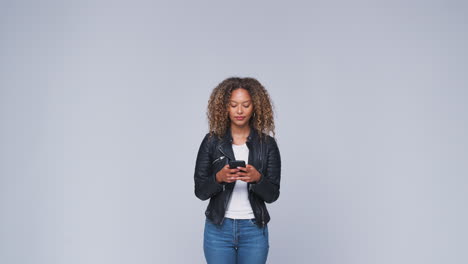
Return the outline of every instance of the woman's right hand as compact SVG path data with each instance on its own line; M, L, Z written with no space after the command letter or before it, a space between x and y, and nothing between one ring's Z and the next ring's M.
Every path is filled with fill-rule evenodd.
M229 168L229 164L226 164L216 175L216 179L218 183L226 182L229 183L236 181L238 177L237 172L241 171L238 168L232 169Z

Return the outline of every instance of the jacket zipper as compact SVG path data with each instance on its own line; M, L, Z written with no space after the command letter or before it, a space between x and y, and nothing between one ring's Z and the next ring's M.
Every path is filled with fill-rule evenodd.
M226 212L227 204L228 203L230 198L232 194L232 190L228 195L228 196L224 203L224 212ZM225 218L223 215L223 218L220 224L221 226Z
M262 207L260 206L262 218L262 225L264 226L265 225L264 220L264 212Z
M222 150L221 145L218 145L218 150L219 148L220 152L224 154L225 156L226 157L230 159L231 159L233 158L228 156L230 155L228 155Z
M263 208L260 206L262 214L262 221L263 235L265 235L265 226L264 217Z
M261 218L262 228L263 228L265 224L264 221L264 212L262 207L258 201L257 203L254 203L260 208L261 212ZM249 190L249 195L253 195L251 194L250 193L250 192L254 192L251 189ZM248 186L251 187L251 185Z
M224 212L226 211L227 203L228 203L230 198L232 194L232 190L228 195L228 196L224 203ZM227 157L229 160L229 156L225 153L224 152L221 148L221 145L218 145L218 150L219 148L220 152L224 154L225 156L222 157ZM225 218L223 215L223 219L222 219L220 224L221 226ZM223 192L225 189L225 185L223 185Z
M225 156L222 156L218 158L211 163L213 164L219 160L221 160L225 158Z

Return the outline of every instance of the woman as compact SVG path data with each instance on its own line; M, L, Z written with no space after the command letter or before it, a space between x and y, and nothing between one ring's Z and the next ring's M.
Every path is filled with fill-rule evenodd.
M206 134L200 145L197 156L194 176L195 186L195 195L202 200L210 199L205 215L206 215L203 247L206 260L208 264L247 264L266 263L269 248L268 227L270 216L265 204L274 202L279 198L281 164L280 153L275 138L272 104L266 89L255 78L237 78L233 77L223 81L213 90L208 103L208 116L210 132ZM229 161L244 160L247 166L230 168Z

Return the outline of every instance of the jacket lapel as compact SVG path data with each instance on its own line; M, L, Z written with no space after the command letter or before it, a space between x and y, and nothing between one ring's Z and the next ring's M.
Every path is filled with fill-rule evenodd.
M229 128L228 128L226 133L225 135L218 146L219 150L226 156L231 160L235 160L235 156L233 151L232 144L233 140L231 132ZM254 157L258 156L258 150L256 149L257 145L256 146L255 142L257 135L255 129L251 128L250 131L248 138L246 143L249 149L249 157L247 163L247 164L251 164L257 168L258 164L254 164L256 160L255 159Z
M218 147L221 152L231 160L235 160L235 156L233 152L232 143L233 141L231 133L230 128L228 128Z

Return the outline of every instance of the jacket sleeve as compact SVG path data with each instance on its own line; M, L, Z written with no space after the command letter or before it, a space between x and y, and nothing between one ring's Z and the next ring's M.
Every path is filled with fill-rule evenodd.
M267 203L271 203L275 201L279 198L280 190L281 168L281 159L279 150L275 139L271 137L269 139L267 159L267 167L265 173L261 175L260 181L251 185L252 191Z
M195 188L195 194L200 200L204 201L218 193L218 192L223 191L223 184L216 182L216 172L212 172L209 143L209 133L207 133L202 141L197 154L194 176Z

